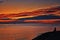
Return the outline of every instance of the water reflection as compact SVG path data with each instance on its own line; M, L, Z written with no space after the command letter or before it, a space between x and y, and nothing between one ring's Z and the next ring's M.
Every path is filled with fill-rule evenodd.
M58 24L48 24L36 23L22 23L20 24L0 24L0 40L32 40L32 38L36 37L36 36L49 31L53 31L54 27L57 27L57 30L60 30L60 25Z

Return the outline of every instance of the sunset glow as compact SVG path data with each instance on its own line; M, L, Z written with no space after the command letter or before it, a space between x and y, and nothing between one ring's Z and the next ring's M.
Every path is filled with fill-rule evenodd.
M40 8L45 8L55 6L60 5L59 1L60 1L60 0L56 0L57 1L53 0L54 1L50 0L45 0L47 1L43 0L42 1L40 0L25 0L27 1L23 0L0 0L3 2L0 2L0 13L3 14L10 14L15 13L28 12L33 11Z
M47 33L51 32L55 33L55 32L60 30L60 0L0 0L0 40L31 40L38 36L39 35L43 34L44 33L49 32ZM48 37L49 39L48 35L50 36L51 37L49 34L47 35L45 36L47 37L43 36L42 37L48 38L47 39L49 40ZM53 29L56 28L56 31ZM53 37L53 35L51 36Z
M42 1L40 0L1 0L0 3L0 21L5 22L10 22L14 20L15 21L19 19L26 18L31 18L39 16L49 15L53 14L52 15L56 16L60 16L60 10L59 5L60 7L60 1L59 3L60 0L52 0L54 1L50 0L45 0L47 1L43 0ZM9 19L7 20L3 21L5 20L3 19ZM52 9L52 13L51 11ZM43 22L45 22L44 20ZM54 8L55 7L57 8Z

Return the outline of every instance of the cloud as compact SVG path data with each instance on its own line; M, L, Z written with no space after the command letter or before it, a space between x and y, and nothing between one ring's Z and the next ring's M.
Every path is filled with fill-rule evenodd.
M0 0L0 3L3 3L5 1Z
M60 19L55 19L57 20L51 19L47 20L25 20L23 21L28 23L30 22L33 23L31 22L38 23L60 23Z
M0 14L0 19L10 19L8 21L6 20L4 21L4 20L0 20L0 22L3 21L3 22L11 22L11 19L12 21L18 21L18 18L20 21L21 19L26 19L26 18L29 18L32 19L33 18L34 19L35 18L37 20L36 17L38 17L38 18L41 19L43 18L43 19L46 19L47 18L48 19L51 18L51 17L54 18L54 17L57 18L57 17L60 18L60 6L57 6L57 7L46 8L46 9L38 9L38 10L35 10L31 12L22 12L22 13L16 13L16 14L14 14L12 13L12 14ZM53 16L49 16L49 15L53 15ZM45 15L47 15L45 16ZM39 16L39 17L38 16ZM44 16L44 17L43 16ZM55 16L56 16L56 17ZM40 17L40 18L39 17ZM46 18L45 17L46 17ZM48 18L47 17L48 17Z

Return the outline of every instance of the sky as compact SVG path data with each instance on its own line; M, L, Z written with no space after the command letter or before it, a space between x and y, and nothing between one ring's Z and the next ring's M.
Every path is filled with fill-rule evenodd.
M40 8L44 8L54 6L60 5L60 0L0 0L0 14L6 14L17 13L26 12L35 10Z

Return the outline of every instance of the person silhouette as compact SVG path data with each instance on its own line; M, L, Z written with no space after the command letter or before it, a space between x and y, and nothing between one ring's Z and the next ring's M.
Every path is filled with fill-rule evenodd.
M56 29L55 27L53 32L48 32L38 36L35 38L31 40L60 40L60 31L56 31Z

